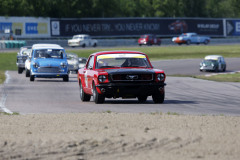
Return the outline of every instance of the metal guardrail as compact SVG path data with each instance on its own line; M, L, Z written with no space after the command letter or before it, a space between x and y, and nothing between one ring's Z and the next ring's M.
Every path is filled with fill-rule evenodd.
M62 46L63 47L68 47L68 45L67 40L54 40L48 39L50 40L27 40L23 41L26 43L19 43L22 41L0 41L0 49L16 48L20 48L23 45L31 46L31 45L39 43L45 43L58 44ZM97 39L98 41L98 46L101 47L108 47L127 46L138 46L137 39ZM210 44L240 44L240 38L212 38L210 42ZM170 38L165 38L167 39L162 39L162 45L174 45ZM16 42L19 42L18 46L17 44L16 46Z

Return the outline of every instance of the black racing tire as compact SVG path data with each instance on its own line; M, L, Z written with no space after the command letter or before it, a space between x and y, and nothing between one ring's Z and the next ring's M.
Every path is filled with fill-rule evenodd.
M93 47L97 47L97 45L98 44L94 43Z
M26 77L30 77L30 70L26 69L25 75Z
M204 43L206 46L209 42L209 40L205 40Z
M91 95L86 94L83 89L81 82L79 85L80 93L80 99L83 101L90 101L91 97Z
M86 44L84 44L83 43L82 48L85 48L86 46Z
M144 96L139 96L137 97L139 102L142 103L146 102L147 98L147 96L142 95Z
M34 75L30 75L30 81L34 81L35 79Z
M226 65L223 69L223 72L227 71L226 70Z
M178 45L182 45L182 43L178 43Z
M189 40L187 40L186 44L189 45L191 44L191 41Z
M161 92L159 92L161 91L157 92L152 95L152 100L153 98L154 103L163 103L165 98L165 91Z
M96 87L94 83L93 86L93 101L97 104L105 103L104 102L105 100L105 96L101 94L98 93Z
M21 68L18 67L18 74L22 74L23 70L25 69Z
M215 72L219 72L219 70L217 66L214 70Z
M70 81L69 80L69 76L67 75L63 77L63 81L66 82Z

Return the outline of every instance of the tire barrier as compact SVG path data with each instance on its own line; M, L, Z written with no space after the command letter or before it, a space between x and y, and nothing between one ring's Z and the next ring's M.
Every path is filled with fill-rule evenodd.
M1 40L0 43L0 49L11 48L19 48L26 45L26 41L20 40L22 41L16 40Z

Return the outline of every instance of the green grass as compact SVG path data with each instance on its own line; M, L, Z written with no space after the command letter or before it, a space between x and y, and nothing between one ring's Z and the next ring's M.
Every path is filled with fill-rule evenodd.
M5 75L4 71L0 71L0 84L2 84L5 80Z
M143 52L147 54L151 60L164 59L185 59L200 58L204 58L204 56L214 54L221 55L225 57L240 57L240 46L238 45L234 45L214 46L206 46L200 45L198 46L194 45L188 46L182 45L184 46L179 46L149 47L136 47L118 48L114 48L96 49L98 48L90 49L69 50L66 51L68 52L72 52L78 54L78 56L83 57L87 57L92 53L100 51L115 50L130 50L139 51Z
M215 81L222 82L240 82L240 73L231 73L229 74L221 74L209 76L208 77L204 76L194 76L194 78L197 78L202 79Z
M92 53L101 51L118 50L131 50L143 52L147 54L151 60L175 59L187 59L200 58L204 58L204 56L214 54L221 55L225 57L240 57L240 46L238 45L230 45L218 46L192 45L188 46L185 45L181 46L169 46L151 47L145 46L147 47L136 47L114 48L95 48L83 49L79 48L78 50L67 50L65 51L75 53L80 57L87 57ZM5 80L4 75L3 73L7 70L17 70L16 61L16 56L17 56L16 52L7 52L1 53L0 51L0 84Z

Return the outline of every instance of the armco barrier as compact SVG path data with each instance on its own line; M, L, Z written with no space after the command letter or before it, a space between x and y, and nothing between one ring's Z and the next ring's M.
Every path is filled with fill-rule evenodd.
M138 46L137 39L97 39L98 41L98 47L112 47L133 46ZM24 41L16 41L18 42L17 44L18 46L16 47L16 44L14 48L21 48L19 47L26 46L32 46L33 44L42 43L58 44L62 46L63 47L68 47L68 45L67 40L28 40ZM218 44L240 44L240 38L212 38L210 41L210 45L213 44L213 45ZM177 45L172 42L170 38L163 38L162 41L162 45ZM9 42L8 40L6 44L5 41L0 41L0 49L8 48L12 47ZM82 48L80 47L79 47L77 48Z
M21 39L21 41L17 40L1 40L0 43L0 49L11 48L19 48L26 45L26 41L22 41Z

